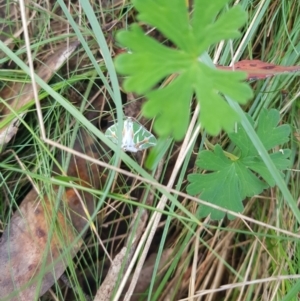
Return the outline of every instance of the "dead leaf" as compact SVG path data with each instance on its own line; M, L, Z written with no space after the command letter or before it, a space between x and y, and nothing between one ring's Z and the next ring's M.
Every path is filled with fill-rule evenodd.
M217 68L223 70L233 71L234 70L246 72L248 76L247 77L248 80L254 80L263 79L284 73L288 73L300 71L300 66L282 66L264 62L260 60L243 60L236 63L235 63L233 67L223 66L217 65Z
M13 82L7 85L0 93L0 98L4 99L5 103L0 103L0 109L1 123L6 124L0 130L0 154L3 149L5 145L11 140L13 136L17 133L21 118L26 114L26 111L21 112L17 117L11 112L10 107L15 111L19 111L21 109L27 104L34 99L34 97L31 83L25 84L18 82ZM42 64L40 68L36 72L38 76L46 82L48 82L54 74L72 54L79 44L79 42L75 41L69 45L65 45L49 57L46 62ZM37 86L38 91L41 89Z
M66 188L57 211L56 196L58 187L54 187L52 195L41 196L33 189L28 193L18 209L13 215L0 240L0 264L1 268L0 279L0 299L15 301L23 301L36 300L36 296L41 296L51 287L64 271L66 267L66 260L62 253L71 245L68 258L72 258L80 248L81 241L74 245L74 240L87 224L87 217L81 199L90 215L94 209L94 198L92 194L80 190L78 195L73 188ZM101 187L101 173L98 167L79 157L73 156L67 173L69 177L74 177L78 179L78 184L87 187L92 187L97 189ZM84 130L80 130L80 134L73 149L95 158L99 158L99 154L94 141ZM52 237L49 237L53 223L55 227Z

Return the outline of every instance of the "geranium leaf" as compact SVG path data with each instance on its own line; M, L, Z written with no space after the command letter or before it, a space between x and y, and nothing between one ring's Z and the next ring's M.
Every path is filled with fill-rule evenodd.
M249 139L243 128L239 125L236 132L229 135L239 151L240 157L233 159L227 157L219 144L215 146L214 151L203 151L199 153L199 158L196 163L202 170L206 170L206 174L192 174L188 176L189 184L186 190L192 195L200 194L200 198L211 203L235 212L242 212L243 208L243 200L247 197L251 197L262 192L265 189L276 184L274 180L264 163ZM273 109L268 111L263 109L258 120L256 129L259 137L268 150L289 140L290 128L288 125L283 125L277 126L279 121L279 112ZM291 161L288 159L291 153L290 149L281 149L281 150L270 154L270 156L276 166L280 171L290 167ZM211 219L219 219L224 217L225 213L207 206L204 206L199 216L204 217L211 213ZM254 121L249 117L253 125Z
M235 122L239 120L238 116L224 99L222 95L227 95L232 99L243 104L252 97L252 89L243 81L247 78L245 73L220 70L208 66L200 59L203 53L213 44L225 39L233 39L240 35L238 29L246 22L246 14L239 5L225 10L219 17L221 9L227 4L229 0L217 0L211 1L195 0L192 15L188 12L185 0L163 0L159 1L147 0L134 0L133 3L138 11L138 20L155 27L176 46L168 48L145 34L137 24L130 26L128 31L122 31L117 34L117 40L130 51L119 55L114 62L118 72L126 76L124 83L124 89L139 94L144 94L148 100L143 108L143 113L147 118L157 117L154 124L154 130L162 137L172 136L176 140L181 140L184 136L189 122L191 97L195 94L201 109L199 120L209 134L218 134L221 129L232 130ZM156 89L156 85L172 74L173 81Z

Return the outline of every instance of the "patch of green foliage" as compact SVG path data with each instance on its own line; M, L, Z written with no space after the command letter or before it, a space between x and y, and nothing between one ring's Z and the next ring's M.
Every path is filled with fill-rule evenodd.
M186 190L192 195L200 194L201 199L235 212L243 212L243 205L242 201L247 197L251 197L262 192L266 188L275 186L275 182L256 149L253 145L243 127L239 125L236 132L228 135L236 147L234 156L226 156L220 145L216 145L213 151L203 151L199 152L199 158L196 163L201 170L205 170L209 172L204 174L192 174L187 177L190 183ZM274 109L268 111L263 108L257 123L256 131L266 150L270 150L281 144L288 142L291 130L289 125L283 125L277 126L280 119L280 115L278 111ZM288 159L291 153L291 149L281 149L270 154L270 156L278 170L283 170L291 166L291 161ZM226 214L222 211L203 205L200 213L201 217L205 217L210 214L212 219L221 219ZM249 120L253 126L254 122L249 116Z
M171 136L176 140L181 140L186 132L190 117L190 101L195 94L201 108L199 120L208 133L213 135L217 134L223 129L231 131L235 122L239 121L239 116L227 103L221 95L225 95L238 102L243 104L252 97L252 90L244 81L247 75L242 72L220 71L208 65L200 59L210 46L223 40L236 38L240 36L239 28L247 21L247 15L239 5L226 9L219 15L229 0L217 0L211 1L195 0L192 13L189 13L185 0L132 0L133 4L139 13L137 17L140 21L155 27L176 47L168 47L160 43L151 37L146 35L138 24L132 24L129 29L120 31L117 35L117 40L130 52L119 55L115 61L116 68L119 73L126 76L124 83L124 90L144 95L148 99L143 108L143 114L149 118L155 117L154 130L158 135L164 138ZM156 88L158 84L168 76L175 77L169 84Z
M239 121L239 114L225 101L224 96L242 104L252 97L252 90L245 81L246 73L218 70L202 59L209 47L223 40L236 38L240 36L239 28L245 23L247 16L240 6L228 7L228 0L217 0L213 1L195 0L190 14L185 0L132 0L133 4L139 13L137 17L139 21L154 27L173 43L174 47L167 47L146 34L138 24L132 24L129 29L120 31L117 35L117 40L129 51L118 56L115 61L116 71L125 76L124 89L144 96L148 99L143 108L143 114L150 119L155 117L154 130L162 140L170 136L176 140L181 140L186 133L190 118L190 109L191 99L195 96L200 106L199 121L208 134L216 135L223 129L229 133L229 137L236 146L236 153L227 156L220 146L216 145L213 151L200 151L197 163L200 169L208 173L189 175L188 193L200 196L203 200L235 212L243 212L243 199L260 193L265 189L275 185L275 181L243 127L239 124L236 132L232 134L233 125ZM279 112L275 110L268 111L263 110L257 124L256 131L267 151L288 141L291 128L287 125L277 127L279 120ZM285 170L290 164L290 150L281 150L269 155L278 170ZM210 214L212 219L220 219L226 216L224 212L202 205L201 218ZM249 121L254 124L250 116ZM167 77L168 79L159 86Z

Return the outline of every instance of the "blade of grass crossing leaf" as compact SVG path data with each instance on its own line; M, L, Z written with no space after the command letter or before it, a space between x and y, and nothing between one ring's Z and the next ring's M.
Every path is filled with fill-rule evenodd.
M300 213L296 203L291 194L284 180L277 169L265 148L256 133L245 114L238 104L230 99L231 98L226 97L229 104L239 115L241 119L241 123L247 134L260 155L263 161L266 165L283 195L286 201L292 210L296 217L298 222L300 223Z
M145 163L145 167L149 169L150 170L154 170L162 159L169 148L172 142L172 140L170 139L165 139L159 138L155 147L151 149Z

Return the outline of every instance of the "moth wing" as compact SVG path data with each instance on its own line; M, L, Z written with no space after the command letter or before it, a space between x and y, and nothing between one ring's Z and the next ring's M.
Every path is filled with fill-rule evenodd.
M118 123L114 124L108 128L107 129L105 132L105 136L110 139L113 143L118 144L118 138L116 133L117 133L118 128L118 124L116 124Z
M143 150L156 145L157 144L157 140L154 135L150 132L143 126L137 122L135 121L133 121L133 129L134 135L133 140L134 142L137 146L138 150Z

